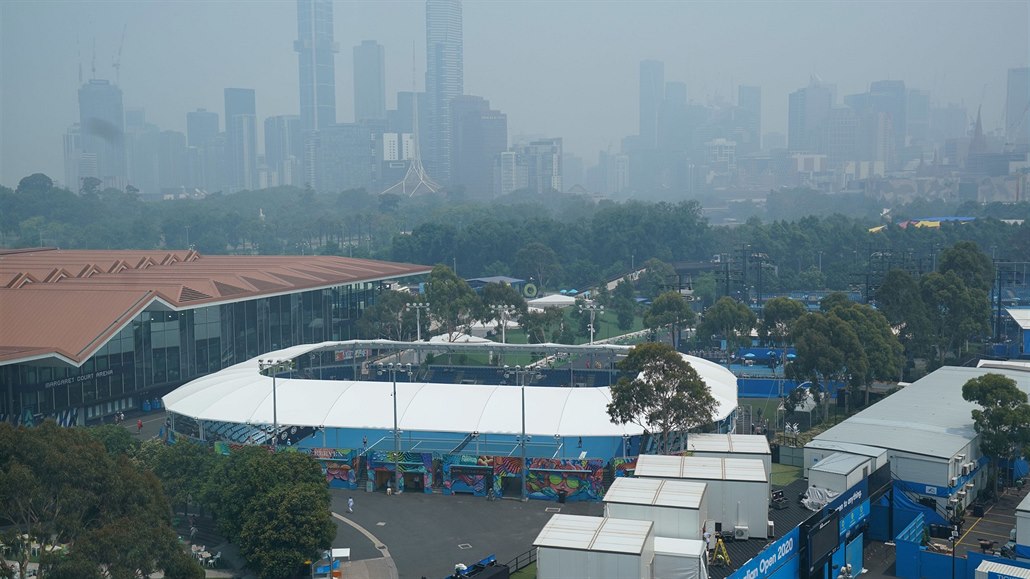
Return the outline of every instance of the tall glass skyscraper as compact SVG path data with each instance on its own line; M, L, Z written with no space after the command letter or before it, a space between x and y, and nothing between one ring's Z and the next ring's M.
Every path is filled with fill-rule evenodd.
M225 99L226 154L228 161L229 186L231 191L250 190L258 188L256 117L255 90L251 89L233 88L226 88L224 92Z
M426 87L428 115L428 134L420 134L420 145L428 174L436 181L446 184L450 183L452 133L451 100L463 94L463 56L462 5L461 0L426 0L427 67L426 72Z
M91 79L78 90L80 117L81 150L83 157L95 159L95 164L91 163L80 166L87 167L78 177L96 177L101 179L105 187L124 187L127 173L126 164L124 113L121 89L107 80ZM78 190L80 183L67 183L68 187Z
M319 130L336 123L334 55L338 48L334 41L332 0L297 0L298 38L293 46L299 55L299 78L301 130L305 133Z
M384 46L373 40L365 40L353 49L354 71L354 99L355 121L386 119L385 58Z

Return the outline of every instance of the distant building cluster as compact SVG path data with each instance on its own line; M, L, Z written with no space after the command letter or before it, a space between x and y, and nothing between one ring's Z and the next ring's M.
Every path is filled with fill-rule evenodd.
M125 107L118 84L92 77L79 88L80 119L65 134L65 186L80 190L88 177L99 180L99 187L136 188L147 198L226 192L290 185L324 191L355 189L413 194L445 187L462 189L469 198L487 198L524 189L539 194L574 190L602 195L670 191L684 195L725 191L728 199L777 187L807 187L826 192L865 190L887 195L909 189L931 195L940 187L955 189L951 194L981 201L1025 199L1030 138L1030 68L1009 69L1003 130L983 133L979 110L934 102L929 91L908 87L903 80L875 80L866 92L838 97L836 86L815 78L788 96L787 135L762 132L762 87L739 85L735 104L717 99L701 105L686 82L666 80L664 62L644 59L639 67L639 128L615 149L600 151L593 165L563 150L562 136L509 136L507 116L484 97L464 94L462 0L426 0L426 53L424 91L416 91L413 68L412 90L396 93L396 109L387 109L385 46L367 39L353 47L354 122L337 122L335 60L339 47L333 35L333 0L297 0L297 39L294 44L299 64L300 114L279 114L263 119L263 144L258 140L257 94L252 88L224 88L224 116L201 109L186 114L186 135L149 124L143 109Z

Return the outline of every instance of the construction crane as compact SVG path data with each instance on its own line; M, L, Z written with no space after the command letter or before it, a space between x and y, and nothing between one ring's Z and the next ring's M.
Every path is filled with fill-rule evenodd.
M121 59L127 27L127 22L123 27L118 49L112 66L115 71L115 84L120 86L120 75Z

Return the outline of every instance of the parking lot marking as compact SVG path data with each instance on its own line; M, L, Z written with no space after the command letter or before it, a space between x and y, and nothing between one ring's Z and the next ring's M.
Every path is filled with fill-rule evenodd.
M467 543L463 543L458 545L458 548L463 550L467 550L472 548L472 545Z

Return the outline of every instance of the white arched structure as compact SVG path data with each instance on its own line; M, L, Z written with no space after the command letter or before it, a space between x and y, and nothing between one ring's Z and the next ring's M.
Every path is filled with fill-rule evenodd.
M408 382L406 374L399 373L397 384L399 429L408 432L515 434L522 432L521 394L519 386ZM276 378L276 413L279 425L288 425L363 430L393 430L393 404L391 383L380 381L325 380L305 378ZM271 424L273 420L273 378L260 373L258 357L186 383L162 398L169 412L199 420L251 424ZM611 399L609 387L582 387L526 386L526 433L537 436L592 437L617 437L642 434L642 429L633 423L620 425L610 422L606 408ZM736 377L723 367L699 358L684 356L710 387L717 404L712 422L721 422L733 413L737 405ZM261 355L260 359L293 359L319 351L363 345L402 348L405 343L382 341L332 342L297 346ZM503 349L503 344L460 344L463 349ZM538 351L548 348L563 350L581 347L552 344L532 346ZM628 351L629 347L605 346L609 350Z

